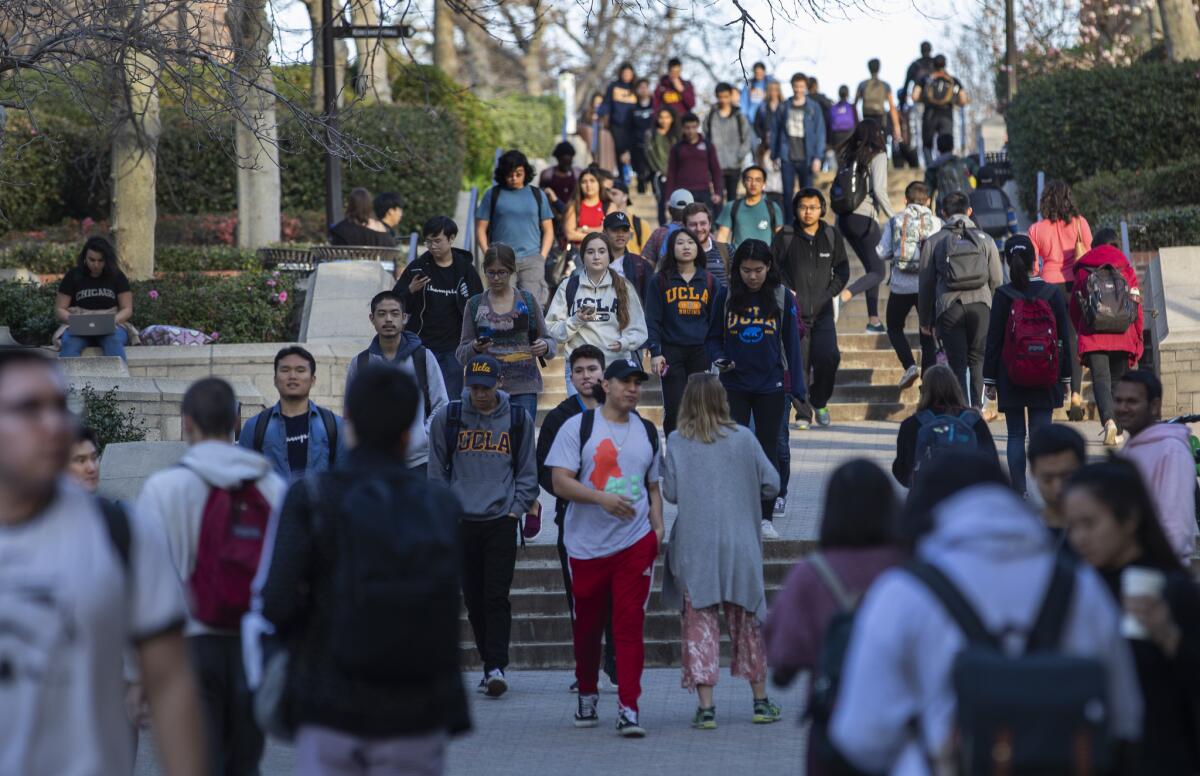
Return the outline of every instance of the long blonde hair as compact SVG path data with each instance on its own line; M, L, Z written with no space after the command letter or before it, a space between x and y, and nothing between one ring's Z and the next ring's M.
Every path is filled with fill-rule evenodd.
M708 444L728 435L726 429L735 428L737 424L731 419L726 391L717 375L705 372L690 374L682 398L678 416L677 429L682 437Z

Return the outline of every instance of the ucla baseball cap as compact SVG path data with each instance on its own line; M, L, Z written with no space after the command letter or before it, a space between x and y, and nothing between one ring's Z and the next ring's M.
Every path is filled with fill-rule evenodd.
M466 367L465 384L469 386L495 387L500 377L500 364L494 357L487 355L477 355L470 359Z
M643 370L639 362L630 358L615 360L609 364L604 373L604 379L610 379L625 380L632 376L637 378L641 381L645 381L649 379L649 375Z

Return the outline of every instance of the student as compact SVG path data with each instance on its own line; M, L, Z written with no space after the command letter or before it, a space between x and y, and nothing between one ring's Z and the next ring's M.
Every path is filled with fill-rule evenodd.
M822 221L826 208L824 196L817 189L802 189L793 199L791 206L796 225L784 227L773 239L771 251L777 259L784 283L795 292L804 332L802 348L804 375L810 379L811 401L818 425L827 426L832 422L827 405L833 393L840 357L838 346L833 300L846 285L850 272L843 236L833 226Z
M768 661L778 686L790 684L799 672L816 672L831 619L840 612L853 608L880 574L906 560L897 539L894 523L898 507L894 490L885 472L869 460L857 459L839 465L828 478L816 552L794 564L771 607L763 627ZM805 773L811 776L822 776L826 773L817 754L818 744L827 737L828 719L814 720L806 751ZM812 710L813 687L810 680L805 708ZM851 600L840 599L835 589L845 592Z
M706 340L713 318L720 315L714 306L718 289L723 285L698 262L700 254L700 240L695 233L685 228L675 232L668 238L667 251L660 271L650 279L646 310L647 344L651 354L651 372L661 378L664 409L663 431L668 438L675 427L675 420L686 384L692 374L707 371L710 365L706 348Z
M80 426L77 431L75 441L71 448L67 463L67 474L88 493L96 493L99 487L100 477L100 451L98 435L92 428Z
M1196 465L1189 442L1189 431L1187 425L1161 422L1162 385L1156 376L1147 370L1137 369L1128 372L1119 379L1114 390L1114 412L1117 423L1130 437L1122 453L1137 465L1148 486L1164 531L1178 557L1185 563L1189 562L1196 548L1197 528L1195 517Z
M330 244L337 246L363 246L389 248L396 248L396 242L386 226L375 216L373 200L370 193L366 188L358 187L351 191L346 202L345 218L329 229Z
M670 109L678 119L693 110L696 104L695 91L692 83L682 78L682 64L680 59L672 57L668 62L667 73L661 77L654 93L654 106L656 110L664 107Z
M554 358L557 345L549 332L540 307L530 293L514 288L513 281L517 274L517 261L512 249L503 244L494 244L484 253L483 266L488 286L486 291L470 298L464 314L457 353L458 360L464 364L478 354L488 354L500 360L506 393L510 402L524 408L532 420L536 418L538 397L544 388L538 359Z
M900 524L928 576L941 573L992 633L1028 634L1044 604L1052 572L1060 567L1071 582L1070 602L1061 623L1060 654L1095 660L1103 672L1108 701L1107 722L1114 740L1134 741L1141 737L1142 712L1131 653L1120 633L1118 610L1096 571L1057 551L1041 522L1010 488L995 456L967 451L940 457L918 475ZM905 771L925 773L927 752L946 759L959 757L953 737L957 704L952 668L966 646L962 629L930 587L909 568L894 568L877 577L857 610L852 637L842 667L840 685L829 731L831 744L856 769L872 773Z
M621 210L616 210L606 215L604 223L604 233L613 245L614 255L610 265L617 274L630 281L644 307L646 293L650 280L654 273L654 264L637 253L632 246L634 231L633 227L638 219Z
M976 186L969 194L970 203L974 213L973 217L980 229L996 240L997 248L1002 249L1006 240L1019 231L1018 219L1014 208L1006 193L1001 187L994 166L985 163L976 173Z
M881 235L877 218L891 219L895 214L888 193L888 164L885 139L879 124L869 117L859 124L849 141L838 149L838 167L856 166L857 170L865 171L868 185L868 195L852 211L839 213L837 220L838 229L854 250L866 273L843 290L840 296L842 304L848 303L855 294L865 292L869 321L864 332L868 334L886 333L886 329L878 315L878 286L883 279L884 269L877 250Z
M819 106L824 124L826 141L823 158L823 168L829 169L830 154L831 149L828 143L830 132L829 128L830 120L830 111L834 102L820 91L818 78L810 75L807 80L809 97Z
M379 363L394 367L413 375L421 389L421 404L406 446L409 467L415 470L424 468L428 460L428 446L427 431L430 417L448 401L439 365L427 352L417 336L405 330L406 315L403 300L393 291L383 291L373 296L370 306L370 320L377 333L366 350L361 352L348 364L344 395L348 395L350 387L357 372L372 363Z
M900 123L892 90L889 84L879 78L881 64L879 59L873 58L867 62L869 78L858 85L855 93L854 104L861 104L862 120L874 120L885 135L890 134L898 144L901 136Z
M633 112L638 102L635 85L637 80L633 65L628 62L622 62L618 68L617 79L608 84L599 113L613 137L619 164L628 164L628 156L634 144Z
M668 201L666 183L666 178L669 168L669 159L671 150L679 138L679 132L674 112L667 108L660 108L655 111L655 122L653 128L647 132L645 137L646 159L652 185L657 204L657 217L660 228L667 223L666 213Z
M767 174L763 168L757 165L751 165L741 172L741 178L746 194L732 203L731 207L723 209L717 219L717 242L729 244L734 248L747 239L757 239L770 244L777 232L782 228L784 221L782 210L777 204L767 199L764 194Z
M1200 711L1200 594L1193 578L1175 555L1155 515L1155 506L1137 468L1130 462L1117 458L1088 466L1073 474L1062 496L1071 546L1101 574L1115 602L1121 606L1126 618L1122 628L1132 650L1144 704L1144 734L1136 768L1136 773L1186 776L1200 771L1200 747L1196 734ZM1125 587L1127 574L1158 579L1158 593L1147 590L1132 591Z
M687 190L696 202L704 203L719 208L724 199L725 191L721 167L714 143L700 133L700 119L693 113L687 113L680 119L681 138L672 148L669 156L666 189L672 191L679 189Z
M692 232L699 242L699 246L704 258L703 264L709 273L722 285L727 284L729 263L732 252L731 247L723 242L714 240L712 236L712 211L704 203L693 203L685 208L683 216L683 226ZM660 268L662 262L660 257Z
M553 214L547 197L540 189L532 185L533 168L524 154L516 150L509 150L499 157L494 176L495 184L482 196L476 210L476 240L480 251L485 252L493 242L506 244L512 248L517 258L517 286L533 295L540 305L545 305L550 293L545 277L545 261L554 242Z
M543 170L539 176L538 185L549 200L557 217L561 217L565 211L566 204L576 189L579 175L583 170L574 166L575 148L570 142L562 141L555 146L551 154L556 163Z
M403 217L403 200L397 192L384 192L375 196L373 203L373 208L376 218L385 228L388 234L397 245L401 242L401 238L397 230Z
M824 119L817 102L808 100L807 77L802 73L795 73L791 80L793 95L791 99L784 102L777 118L772 141L771 156L781 169L784 201L791 199L796 183L802 189L810 187L813 175L820 171L826 144ZM788 225L794 220L794 212L786 215Z
M272 406L244 423L236 443L247 450L253 450L264 455L278 474L289 482L302 478L306 472L324 471L332 468L338 458L345 458L346 440L341 418L328 409L316 405L309 397L316 380L316 361L309 351L300 346L289 346L278 351L274 359L273 380L280 399Z
M663 498L678 506L678 516L672 526L663 580L663 606L681 610L682 687L697 694L700 702L692 721L693 729L717 728L713 692L720 670L720 639L718 609L723 609L732 644L731 674L749 681L753 695L752 723L767 724L781 720L781 708L770 700L766 691L767 666L766 651L759 623L766 614L762 543L755 507L762 499L772 500L778 491L779 475L750 430L731 420L725 389L717 376L703 372L689 376L679 412L679 429L669 435L663 462Z
M591 233L581 243L582 270L559 287L548 311L546 322L551 336L562 345L567 355L584 343L597 346L611 359L632 359L646 340L646 322L638 296L628 279L620 277L611 267L611 258L615 250L604 233Z
M950 218L945 211L945 200L952 194L961 192L969 197L973 191L971 172L965 160L954 154L954 138L949 133L936 137L936 146L938 154L929 164L925 172L925 182L936 204L935 211L944 218Z
M462 505L463 595L484 672L478 689L490 697L502 696L508 687L504 671L507 666L511 624L510 590L515 566L519 517L533 509L538 496L533 417L518 420L521 408L510 405L507 394L498 389L502 381L500 363L490 355L476 355L467 362L464 396L435 414L430 428L431 450L430 480L448 485Z
M935 363L936 343L931 335L920 332L921 368L917 367L905 329L906 318L918 305L920 255L924 242L941 229L942 223L929 208L928 188L920 181L913 181L905 188L906 208L888 220L884 227L878 250L881 259L892 264L889 282L890 291L885 312L885 318L889 340L905 371L899 382L900 390L907 389L916 381L921 372Z
M666 204L669 221L655 229L643 247L642 255L653 263L657 263L661 258L665 249L663 244L668 234L683 226L684 211L696 201L689 191L680 188L671 192Z
M664 531L659 479L658 431L635 412L647 374L632 359L611 359L604 373L604 404L566 420L559 430L545 464L552 469L553 493L569 502L565 517L564 541L569 559L574 595L574 648L579 696L574 721L576 727L595 727L598 723L598 678L601 660L601 639L606 617L610 613L615 638L618 685L617 734L627 737L643 737L646 733L637 713L644 659L645 602L649 597L653 566Z
M232 444L238 421L236 397L228 382L211 376L194 382L185 393L180 407L183 434L189 446L178 466L156 472L145 481L137 501L137 512L157 520L164 531L180 587L188 593L188 621L185 629L206 717L210 755L214 772L234 774L257 773L265 740L255 721L252 696L243 668L240 620L249 607L250 585L258 566L270 516L284 499L287 483L261 454ZM238 529L232 538L223 535L230 525Z
M438 362L448 395L456 396L461 393L463 368L456 355L465 309L469 299L482 292L482 283L470 252L452 246L459 229L453 220L444 216L436 216L426 222L422 230L426 251L405 267L393 290L401 297L409 317L406 328L417 336Z
M1027 435L1050 424L1053 411L1064 403L1064 382L1069 385L1074 347L1068 336L1068 317L1066 301L1059 290L1036 277L1036 257L1029 239L1019 235L1006 242L1005 255L1011 281L997 288L992 300L983 368L983 377L988 399L997 400L998 408L1005 416L1008 439L1006 446L1009 478L1020 495L1026 494L1025 440ZM1052 332L1046 324L1052 320Z
M64 358L81 356L83 349L89 346L100 347L104 356L126 358L125 345L131 341L128 325L133 313L133 299L129 281L120 268L115 250L110 242L102 237L92 237L87 240L80 252L75 267L65 274L58 287L54 312L56 319L61 325L54 338L61 342L59 355ZM71 315L83 315L88 314L115 314L115 328L111 334L95 337L72 335L67 328Z
M934 68L934 59L932 55L932 43L923 40L919 46L920 56L911 63L906 72L905 81L900 91L901 100L902 104L908 95L912 95L914 88L922 84Z
M970 217L969 201L965 194L955 193L947 198L945 206L947 219L940 230L926 241L922 249L919 272L918 313L922 333L933 337L935 327L950 366L958 377L970 406L982 407L983 378L982 370L988 331L990 308L995 291L1003 282L1000 258L994 242L976 228ZM970 386L966 380L970 368Z
M469 729L470 721L459 665L459 528L463 509L448 489L411 472L406 465L409 430L420 420L420 391L410 374L372 364L350 386L346 398L346 420L357 442L342 465L291 488L273 525L255 587L254 611L269 622L288 651L287 705L295 733L297 774L361 773L364 762L379 763L378 771L442 774L448 736ZM363 587L358 575L369 576L374 585Z
M134 741L123 702L127 686L119 666L128 649L135 653L150 708L160 761L170 776L200 776L207 773L202 717L192 670L183 636L184 608L161 529L147 515L108 508L64 475L73 438L73 419L67 407L66 381L54 362L32 349L0 349L0 513L0 598L0 619L8 636L3 647L5 699L0 708L0 768L12 774L132 773ZM56 668L47 672L48 659Z
M1028 449L1029 468L1043 505L1042 516L1044 523L1058 539L1065 539L1067 527L1062 510L1062 495L1065 485L1072 475L1087 464L1086 442L1080 434L1066 425L1053 423L1030 433Z
M782 87L778 80L771 78L766 85L764 101L759 107L753 120L753 125L758 141L758 146L756 150L756 162L765 167L769 165L778 168L779 164L771 165L771 155L775 146L775 139L783 109Z
M617 248L620 255L640 255L649 236L649 232L644 221L636 214L632 212L632 202L628 186L622 180L609 178L602 181L602 189L606 204L605 224L608 222L608 216L619 214L623 216L627 231ZM604 229L608 234L609 230L605 225ZM610 240L615 237L610 233Z
M853 133L858 124L859 120L855 104L849 101L849 86L841 85L838 91L838 101L831 105L829 127L830 132L829 145L836 151Z
M944 55L939 54L932 59L932 70L925 79L914 87L912 93L913 101L923 104L922 134L927 164L931 163L933 143L936 136L947 135L953 137L955 124L954 119L955 109L966 105L969 101L968 93L959 79L946 72L947 59Z
M704 136L716 149L721 171L724 191L730 200L736 196L739 175L745 158L750 152L752 130L748 119L734 103L732 85L721 81L715 89L716 104L707 115L704 122Z
M961 387L952 371L945 365L934 365L925 371L922 380L917 411L901 422L896 441L896 456L892 465L892 472L899 484L905 487L911 487L915 473L932 457L941 452L931 438L924 442L922 451L917 449L922 440L920 432L924 426L933 431L937 424L946 425L945 418L958 418L962 424L954 424L955 431L970 432L963 447L976 448L993 457L998 457L994 441L986 422L978 412L970 407L963 396Z
M762 62L755 62L752 67L751 78L746 80L741 91L740 100L741 111L753 125L759 109L766 99L768 84L776 80L767 74L766 65Z
M778 446L780 430L784 425L788 402L801 414L806 414L807 391L800 349L801 334L796 297L783 283L772 253L762 241L748 240L735 252L730 272L730 286L718 290L707 344L709 360L719 372L728 396L733 419L747 427L753 417L756 435L771 464L779 471ZM762 532L764 538L780 538L773 525L774 499L764 499L762 503Z
M649 81L640 77L635 83L637 102L632 112L633 144L631 150L631 165L637 177L637 189L639 194L645 194L651 183L652 174L647 155L647 142L649 135L654 129L656 121Z
M589 168L580 173L576 188L567 204L563 217L564 234L569 244L577 250L580 242L587 233L601 230L605 215L605 204L602 200L600 174L593 168Z

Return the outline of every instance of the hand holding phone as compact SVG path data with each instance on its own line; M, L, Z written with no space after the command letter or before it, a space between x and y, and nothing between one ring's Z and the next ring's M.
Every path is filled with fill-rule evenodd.
M734 368L735 365L733 361L725 358L713 360L713 366L717 371L717 373L724 373Z
M473 347L478 352L485 352L490 346L492 339L486 336L480 336L475 339Z

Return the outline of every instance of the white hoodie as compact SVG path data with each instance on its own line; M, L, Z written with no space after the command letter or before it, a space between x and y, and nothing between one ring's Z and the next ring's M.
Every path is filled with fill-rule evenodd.
M928 774L922 751L909 734L910 721L917 718L925 752L942 753L951 735L956 706L950 675L955 656L965 646L961 630L925 585L900 568L882 574L868 591L857 616L830 731L834 744L856 767L872 773ZM1010 489L995 484L971 488L944 501L935 509L935 529L918 544L917 557L935 565L952 580L991 632L1027 631L1043 604L1054 557L1054 543L1041 522ZM1131 652L1119 629L1119 610L1096 571L1079 562L1068 621L1064 624L1062 646L1066 654L1094 657L1103 663L1107 675L1113 734L1125 741L1141 738L1142 700Z
M569 310L565 294L570 280L559 285L545 318L548 331L559 343L564 343L563 355L567 356L582 344L592 344L605 353L608 363L617 358L634 358L634 352L646 342L647 332L645 317L638 295L628 280L620 279L625 285L628 302L629 323L623 331L619 329L617 310L617 293L612 281L612 272L605 272L599 284L593 284L585 272L579 272L579 288ZM585 302L596 308L595 320L583 323L575 314ZM620 343L621 351L612 351L608 346L615 342Z
M265 457L251 450L227 442L205 441L191 446L180 461L180 465L157 472L146 481L138 498L136 509L148 519L157 519L164 528L173 562L186 596L187 584L195 565L203 509L209 493L209 485L228 488L251 479L275 512L279 509L288 485L273 469ZM219 632L194 620L189 614L185 635Z

